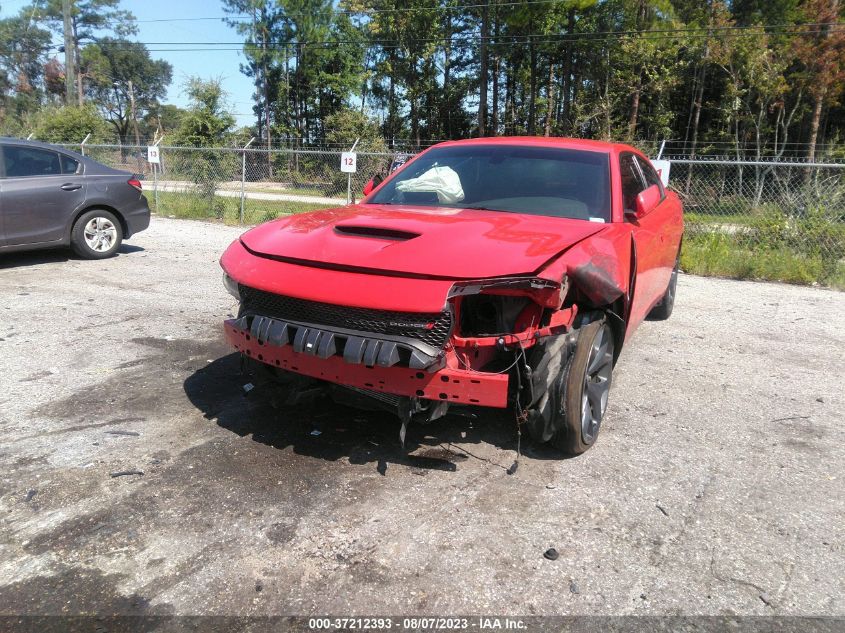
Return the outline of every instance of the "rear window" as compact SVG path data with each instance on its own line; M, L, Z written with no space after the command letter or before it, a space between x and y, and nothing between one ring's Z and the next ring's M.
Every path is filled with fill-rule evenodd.
M610 221L610 194L609 157L606 153L555 148L507 145L466 145L432 149L415 160L392 178L367 202L375 204L404 204L420 206L460 208L480 208L505 212L560 217L605 222Z
M22 177L37 176L60 175L62 172L58 152L29 147L9 145L4 145L2 149L6 177Z

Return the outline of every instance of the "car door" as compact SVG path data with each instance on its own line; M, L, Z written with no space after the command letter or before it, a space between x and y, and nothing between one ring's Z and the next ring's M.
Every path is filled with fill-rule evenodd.
M66 237L68 224L75 211L83 205L86 196L85 185L79 161L70 156L49 149L27 145L3 144L0 149L4 166L3 178L0 182L0 203L6 245L34 244L59 241Z
M683 230L680 212L665 190L659 175L649 161L639 156L634 157L642 172L646 187L654 185L658 186L661 192L661 202L647 215L649 227L655 232L654 249L655 269L653 273L654 277L655 290L658 300L662 297L668 285L675 262L678 254L680 239Z
M623 205L626 222L630 225L636 248L636 276L628 323L628 332L631 333L644 319L652 307L659 299L664 289L659 288L662 271L664 265L660 243L659 221L656 212L660 205L644 216L637 219L634 215L637 197L647 186L642 170L634 154L630 152L620 153L619 160Z

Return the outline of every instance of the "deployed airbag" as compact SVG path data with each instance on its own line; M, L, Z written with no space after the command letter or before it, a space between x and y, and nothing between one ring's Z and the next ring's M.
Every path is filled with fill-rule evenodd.
M449 204L459 202L464 199L464 192L458 174L448 166L435 166L417 177L400 182L396 186L396 190L403 192L421 192L436 193L439 202Z

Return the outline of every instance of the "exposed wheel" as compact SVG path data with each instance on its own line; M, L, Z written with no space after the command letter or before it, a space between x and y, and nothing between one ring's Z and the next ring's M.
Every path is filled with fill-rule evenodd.
M524 424L529 436L538 443L548 443L562 452L576 455L585 452L596 440L607 405L614 357L614 341L612 328L603 318L581 327L573 352L564 344L565 337L552 338L533 347L529 360L534 392L538 396L528 409Z
M552 445L570 454L581 454L593 445L598 435L603 417L606 411L611 383L614 354L613 332L607 322L603 320L594 322L582 327L573 357L559 384L565 387L563 411L556 411L559 417L557 429L551 439Z
M71 235L71 245L75 253L81 257L89 259L102 259L112 256L122 243L123 234L121 224L112 213L104 210L95 209L87 212L80 216L73 227Z
M680 255L678 255L666 290L662 298L652 309L648 315L648 319L653 320L667 320L672 314L675 300L677 283L679 268L679 259Z

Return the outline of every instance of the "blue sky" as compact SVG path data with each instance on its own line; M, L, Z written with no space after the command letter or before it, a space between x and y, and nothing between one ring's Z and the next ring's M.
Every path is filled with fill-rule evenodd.
M234 29L219 20L153 22L148 20L155 20L223 16L222 4L214 1L192 0L121 0L121 8L131 11L138 20L139 32L135 39L144 42L193 42L201 44L207 42L236 42L241 39ZM229 104L240 125L254 124L254 116L251 111L253 88L251 80L240 72L238 65L244 61L242 53L236 50L214 51L167 51L155 52L155 49L170 49L178 47L150 44L151 55L155 58L167 60L173 67L173 78L166 101L184 107L186 103L183 86L188 76L197 75L203 78L220 77L227 92ZM25 0L0 0L0 16L16 15L21 8L31 4ZM58 32L57 43L62 36Z

